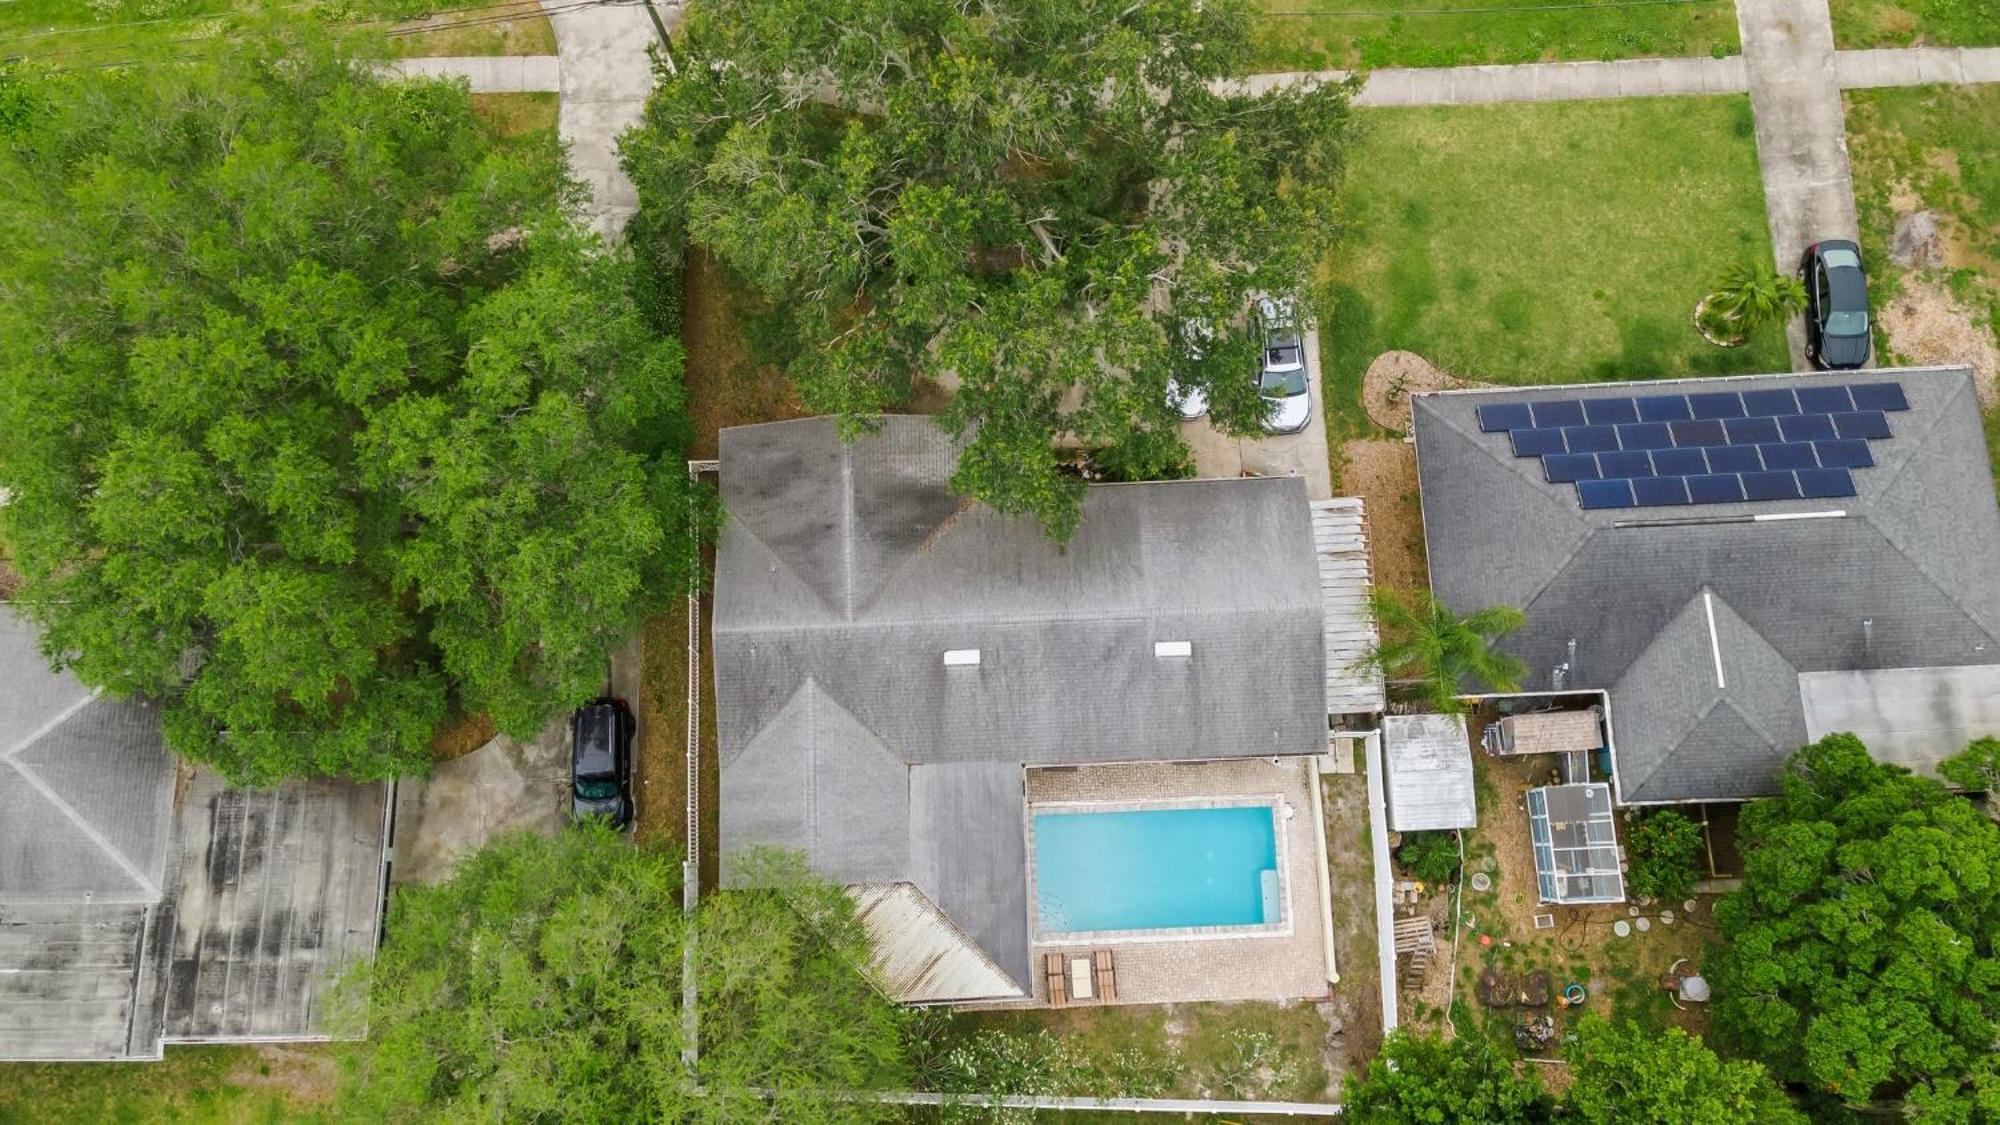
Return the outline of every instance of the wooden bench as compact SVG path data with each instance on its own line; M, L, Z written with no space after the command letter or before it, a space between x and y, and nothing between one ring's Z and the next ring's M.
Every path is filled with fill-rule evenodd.
M1051 1007L1062 1007L1068 1004L1068 994L1063 955L1051 952L1045 955L1045 980L1048 1002Z

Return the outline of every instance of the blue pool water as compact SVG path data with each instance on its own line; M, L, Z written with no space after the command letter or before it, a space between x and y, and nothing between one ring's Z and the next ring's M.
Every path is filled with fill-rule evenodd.
M1274 811L1267 805L1109 812L1045 812L1034 815L1037 907L1043 932L1082 932L1257 924L1277 920Z

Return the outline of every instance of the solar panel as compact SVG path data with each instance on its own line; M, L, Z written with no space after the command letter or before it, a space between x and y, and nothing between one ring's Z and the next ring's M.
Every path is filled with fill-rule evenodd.
M1689 447L1726 444L1726 435L1722 422L1715 420L1695 420L1670 423L1670 428L1676 446Z
M1659 421L1668 422L1692 418L1686 395L1669 395L1664 396L1648 396L1636 398L1635 402L1641 421Z
M1784 439L1788 441L1827 440L1836 436L1831 417L1823 414L1804 414L1779 418L1778 423Z
M1909 410L1909 406L1902 385L1893 383L1855 385L1849 388L1856 410L1897 411Z
M1542 429L1530 428L1510 430L1510 435L1513 451L1516 457L1544 455L1567 452L1562 429Z
M1646 451L1627 450L1616 452L1606 452L1595 455L1599 470L1599 475L1606 478L1634 478L1655 475L1655 469L1650 456Z
M1818 468L1818 464L1812 443L1779 443L1759 447L1765 467L1771 470L1789 470Z
M1706 449L1706 457L1711 469L1719 473L1734 473L1763 471L1764 466L1756 446L1725 446Z
M1811 386L1798 388L1796 393L1803 412L1828 414L1855 410L1852 399L1846 386Z
M1664 476L1702 474L1709 472L1709 467L1701 448L1658 450L1652 456L1658 474Z
M1567 453L1544 456L1543 461L1545 479L1551 483L1569 483L1581 480L1595 479L1601 476L1596 455L1588 453Z
M1854 497L1857 493L1850 471L1843 468L1801 470L1796 474L1802 495L1809 498Z
M1639 506L1685 505L1690 502L1685 478L1680 476L1635 479L1632 483L1635 500Z
M1801 413L1792 389L1781 389L1746 391L1741 394L1749 416L1774 416Z
M1572 452L1597 452L1619 449L1619 441L1615 427L1608 425L1596 426L1565 427L1568 449Z
M1866 441L1857 439L1813 443L1820 465L1831 468L1864 468L1873 466L1872 454Z
M1800 497L1798 482L1793 472L1759 472L1741 474L1746 500L1767 500L1796 499Z
M1633 506L1631 481L1622 479L1582 481L1576 484L1581 505L1585 509L1629 508Z
M1538 401L1531 404L1534 426L1538 428L1577 426L1583 425L1586 421L1581 403L1573 400Z
M1687 481L1691 502L1697 504L1738 502L1745 500L1741 478L1735 473L1690 476Z
M1746 412L1741 396L1734 392L1718 393L1694 394L1688 396L1692 416L1697 419L1722 419L1742 417Z
M1668 423L1648 422L1616 426L1622 449L1658 449L1671 448L1674 443Z
M1891 431L1885 415L1879 411L1865 411L1832 415L1832 421L1840 438L1866 439L1891 437Z
M1583 401L1587 421L1592 424L1604 425L1636 422L1639 418L1632 398L1609 398L1604 399L1589 399Z
M1508 403L1481 406L1476 410L1481 432L1503 432L1515 429L1532 427L1533 423L1529 405L1524 403Z
M1778 423L1769 417L1732 418L1723 424L1730 444L1754 444L1781 441Z

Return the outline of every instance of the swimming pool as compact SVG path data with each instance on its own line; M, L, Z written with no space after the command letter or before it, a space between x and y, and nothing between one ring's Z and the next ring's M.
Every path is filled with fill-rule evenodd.
M1280 921L1275 822L1271 804L1111 811L1040 811L1033 816L1037 910L1043 934L1254 926Z

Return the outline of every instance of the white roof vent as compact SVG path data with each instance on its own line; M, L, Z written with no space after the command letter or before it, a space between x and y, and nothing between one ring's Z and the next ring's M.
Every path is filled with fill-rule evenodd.
M1161 659L1191 657L1192 651L1191 641L1160 641L1155 643L1153 647L1155 657Z
M981 664L981 651L977 649L958 649L956 650L946 650L943 655L943 664L948 667L977 666Z

